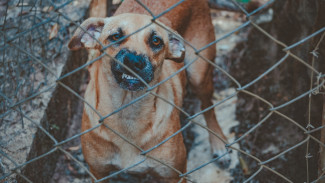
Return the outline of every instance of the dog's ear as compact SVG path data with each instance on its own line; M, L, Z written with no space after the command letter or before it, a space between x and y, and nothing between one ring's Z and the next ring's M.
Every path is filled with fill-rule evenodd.
M167 58L177 62L182 62L184 61L185 53L185 48L183 40L182 40L180 35L175 32L171 32L173 33L169 33L168 38L169 36L169 43L168 47L169 49L168 51Z
M104 18L95 18L91 17L84 21L76 31L70 41L68 45L69 49L73 50L77 50L81 48L96 48L96 46L100 44L97 42L100 35L104 26Z

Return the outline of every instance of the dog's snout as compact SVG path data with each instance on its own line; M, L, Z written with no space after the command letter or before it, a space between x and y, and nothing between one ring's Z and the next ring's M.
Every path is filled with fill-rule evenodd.
M137 71L141 70L145 67L146 63L144 59L141 55L136 55L132 53L127 53L129 54L126 54L124 58L123 63L131 69L135 71Z
M148 57L144 54L138 54L137 52L128 50L129 49L121 49L114 58L120 62L111 62L111 70L118 84L124 89L126 89L132 91L136 91L141 90L145 88L145 84L137 77L134 74L134 73L143 79L146 83L150 83L153 80L154 76L154 69ZM130 71L131 68L133 72Z

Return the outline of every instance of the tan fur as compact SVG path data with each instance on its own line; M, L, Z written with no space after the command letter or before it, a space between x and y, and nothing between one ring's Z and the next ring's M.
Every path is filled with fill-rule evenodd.
M107 118L103 122L127 138L133 143L146 150L154 146L180 129L179 111L169 104L153 95L149 95L136 103ZM122 139L103 125L98 128L85 134L81 138L83 153L92 173L98 178L102 178L108 175L112 170L126 168L141 160L140 151ZM122 89L116 82L112 75L110 62L114 62L106 56L89 66L90 79L84 98L103 116L107 115L145 93L144 90L134 92ZM205 1L197 0L192 0L184 2L157 20L167 26L181 34L188 41L199 49L215 39L209 13L209 9ZM168 59L171 54L168 44L156 54L145 41L152 30L156 30L167 44L168 42L168 32L156 24L152 24L147 28L128 38L118 46L114 45L104 50L114 57L121 49L126 48L148 56L155 69L154 78L148 85L154 85L174 73L184 65ZM93 35L104 45L110 44L107 37L119 27L123 27L124 31L129 34L150 23L152 17L139 14L149 14L133 0L125 0L117 11L114 17L105 19L93 18L86 20L82 25L86 30L91 24L92 30L96 29ZM212 76L212 67L205 62L199 59L187 69L190 84L201 100L203 109L212 105L211 99L213 91ZM148 154L164 162L182 172L186 173L186 152L182 135L179 134ZM151 91L181 107L185 93L186 73L182 72ZM169 168L149 158L145 162L131 169L130 172L144 173L153 172L158 182L179 182L178 174ZM70 49L78 49L85 46L89 51L89 60L99 57L101 45L96 42L85 43L80 40L91 40L80 28L75 34L69 44ZM98 125L99 117L89 106L85 105L82 122L82 132ZM155 14L159 14L178 1L174 0L166 1L158 1L142 0ZM224 137L215 117L214 111L210 110L205 115L209 128ZM223 144L215 137L211 136L210 140L213 151L223 150ZM215 56L215 44L201 54L212 61ZM197 56L187 47L185 62L189 62Z

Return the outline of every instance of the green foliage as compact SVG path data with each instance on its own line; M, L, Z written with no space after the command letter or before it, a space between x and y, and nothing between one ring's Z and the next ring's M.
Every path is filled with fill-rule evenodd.
M51 127L51 129L60 130L60 127L55 124L52 124Z

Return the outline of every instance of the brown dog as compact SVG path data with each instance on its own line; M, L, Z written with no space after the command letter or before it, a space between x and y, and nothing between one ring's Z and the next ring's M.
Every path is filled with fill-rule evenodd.
M122 65L126 66L139 76L147 83L152 86L174 73L184 65L183 60L187 63L192 61L197 57L192 48L187 48L185 54L185 46L180 35L198 49L215 40L214 32L206 0L195 0L185 1L156 21L159 25L154 23L133 35L121 41L127 35L151 23L153 18L144 14L148 12L133 0L125 0L117 11L114 17L106 18L89 18L80 26L89 33L85 33L81 28L76 31L69 44L70 49L74 50L84 47L88 49L90 61L100 55L101 45L92 38L98 39L104 45L113 44L104 51L120 62L121 64L106 56L95 62L89 66L90 80L84 97L103 117L146 93L146 85L136 76ZM180 129L179 110L154 95L149 95L119 112L107 118L103 122L127 138L133 143L145 150L154 146ZM88 164L92 173L98 178L102 178L108 175L112 170L126 168L144 159L139 150L102 125L98 128L83 135L81 139L84 157ZM211 99L213 92L212 74L213 68L205 61L199 59L186 69L187 73L182 72L152 90L153 92L178 106L182 106L183 98L185 94L186 74L190 85L201 101L202 110L212 105ZM186 152L182 135L179 134L149 153L149 155L175 168L181 172L186 173ZM176 172L152 159L148 158L144 162L129 170L129 172L152 173L158 182L179 182L179 176ZM82 122L82 132L97 125L100 118L89 106L85 105ZM175 0L160 1L143 0L143 2L156 16L179 1ZM226 139L219 126L213 109L204 113L208 127L224 139ZM210 134L210 141L213 154L220 155L226 151L223 141ZM216 49L214 44L199 54L210 60L214 60ZM165 25L181 35L165 30Z

